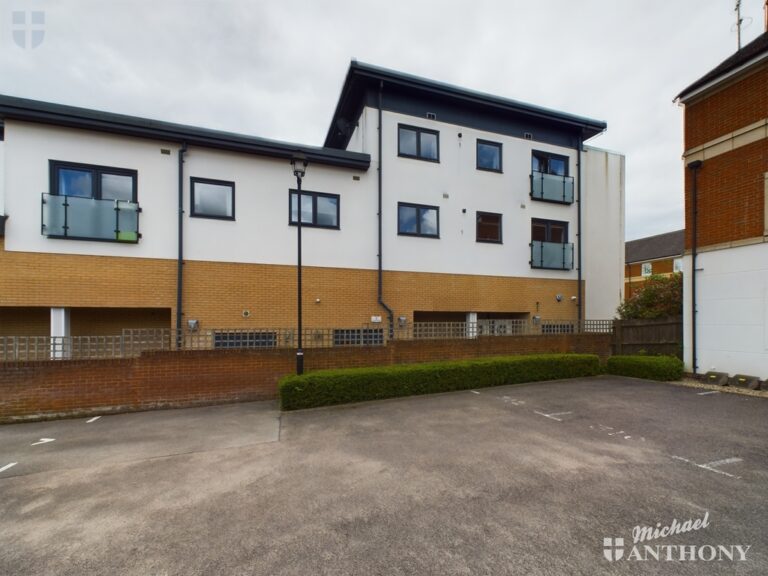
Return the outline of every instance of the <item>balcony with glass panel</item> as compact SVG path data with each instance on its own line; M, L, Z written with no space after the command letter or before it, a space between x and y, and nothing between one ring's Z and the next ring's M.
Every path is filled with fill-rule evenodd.
M139 216L141 209L137 203L122 200L106 199L98 199L75 196L55 195L42 193L42 235L53 238L106 241L126 243L137 243L140 237L139 230Z
M537 241L531 242L531 267L539 269L566 270L573 270L573 265L574 247L573 243L560 243Z
M573 177L547 173L536 171L532 171L531 176L531 196L533 199L566 204L572 204L574 200L574 179Z

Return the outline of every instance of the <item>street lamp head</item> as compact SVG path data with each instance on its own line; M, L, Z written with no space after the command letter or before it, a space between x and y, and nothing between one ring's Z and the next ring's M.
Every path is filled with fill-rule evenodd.
M308 162L305 155L301 153L295 153L291 160L291 164L293 171L294 175L299 178L303 178L305 175Z

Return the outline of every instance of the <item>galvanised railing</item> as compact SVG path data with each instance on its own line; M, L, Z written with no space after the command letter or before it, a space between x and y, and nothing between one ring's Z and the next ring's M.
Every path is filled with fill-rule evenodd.
M177 340L175 329L124 329L120 335L54 337L44 336L0 336L0 361L82 360L91 359L136 357L147 351L267 349L295 349L298 344L297 331L291 328L217 329L183 331ZM508 320L480 320L476 322L417 322L393 328L391 338L387 327L379 323L357 328L309 328L302 331L302 346L307 349L316 348L382 346L390 340L448 340L521 335L538 335L613 332L613 320L557 320L512 319Z

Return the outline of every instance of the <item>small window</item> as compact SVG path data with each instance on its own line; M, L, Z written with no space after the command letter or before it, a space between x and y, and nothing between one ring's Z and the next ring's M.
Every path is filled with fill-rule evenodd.
M481 170L492 171L502 173L502 144L478 139L476 147L476 169Z
M646 276L651 276L652 274L652 264L651 262L647 262L642 264L641 269L641 275L645 277Z
M673 262L673 271L676 273L682 273L683 271L683 262L682 258L675 258Z
M403 235L439 238L439 208L434 206L428 206L404 203L398 203L398 234Z
M568 176L568 157L539 151L532 151L532 171L559 176Z
M531 237L532 241L555 243L564 244L568 242L568 223L564 222L538 219L532 219L532 230Z
M340 208L340 196L336 195L302 190L301 197L301 218L302 226L337 229L340 228L339 222ZM290 190L290 217L289 224L294 225L298 224L297 215L298 190Z
M417 127L402 125L398 125L398 155L402 157L413 158L437 162L439 162L439 132Z
M117 200L127 202L136 202L137 192L137 171L127 169L54 161L50 161L51 179L51 193L55 195L103 200Z
M230 220L235 220L235 183L233 182L192 177L191 182L191 216L195 217Z
M497 213L477 212L476 217L477 224L476 227L476 242L502 243L502 215Z

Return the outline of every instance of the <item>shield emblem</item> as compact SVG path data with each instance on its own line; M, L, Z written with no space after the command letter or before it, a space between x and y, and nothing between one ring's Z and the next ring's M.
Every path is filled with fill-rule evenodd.
M603 546L604 544L603 556L609 561L617 561L623 558L624 554L624 542L623 538L604 538Z
M45 12L41 11L14 11L12 14L12 26L13 24L12 36L15 44L23 49L33 49L39 46L43 42L45 35Z

